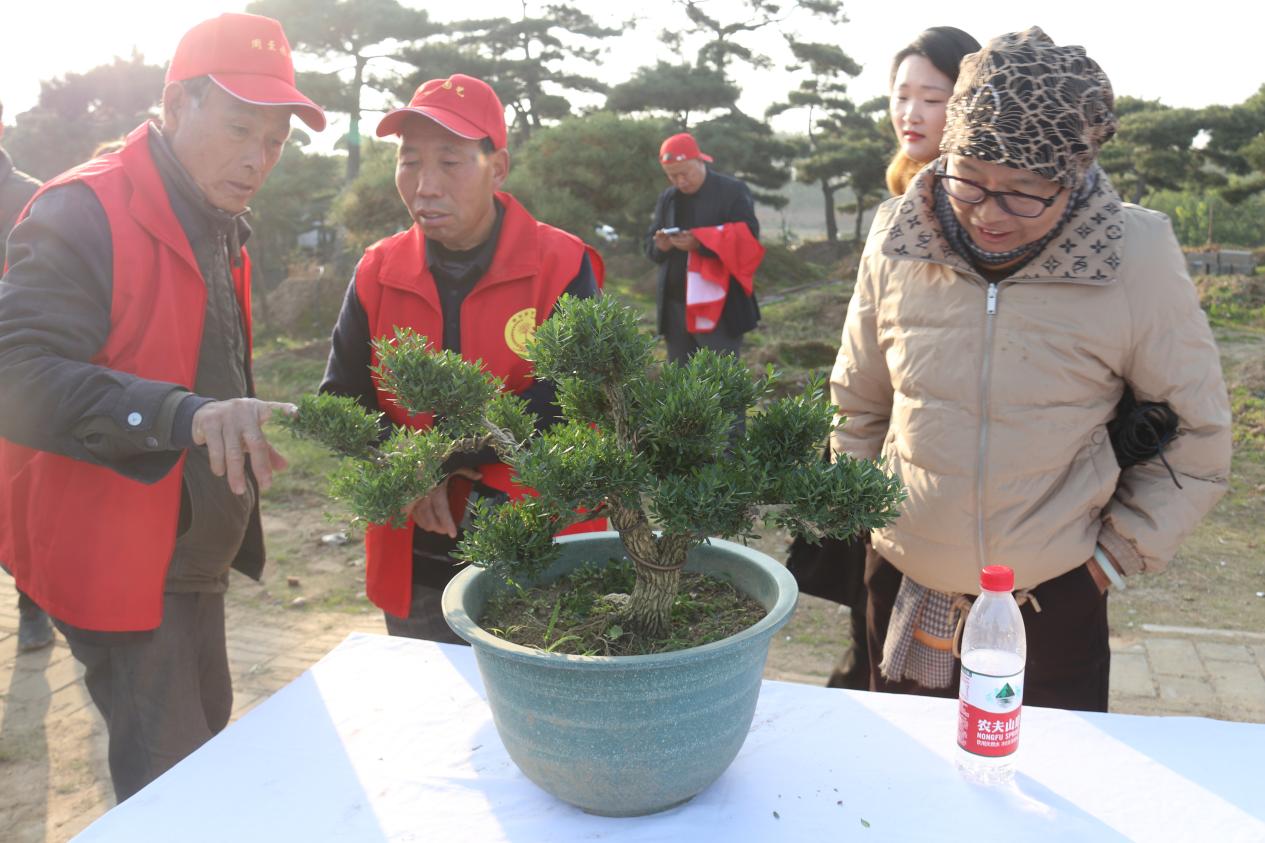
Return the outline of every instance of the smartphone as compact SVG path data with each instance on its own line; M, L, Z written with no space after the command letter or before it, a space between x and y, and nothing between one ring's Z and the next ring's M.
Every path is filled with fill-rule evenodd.
M668 235L675 235L681 233L681 229L678 227L668 227L660 230L660 234L661 233Z

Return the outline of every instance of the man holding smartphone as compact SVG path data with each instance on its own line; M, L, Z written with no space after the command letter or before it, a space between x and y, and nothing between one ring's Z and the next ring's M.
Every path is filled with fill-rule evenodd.
M660 196L645 241L646 255L659 265L657 300L657 330L666 340L669 360L684 361L702 346L738 356L744 334L759 322L759 310L755 295L734 277L726 278L727 288L717 305L718 319L702 321L687 319L687 278L690 254L716 259L717 253L702 244L693 231L733 223L744 223L752 241L758 249L759 227L750 190L742 180L713 170L707 165L714 159L703 153L690 133L680 133L663 141L658 158L670 185Z

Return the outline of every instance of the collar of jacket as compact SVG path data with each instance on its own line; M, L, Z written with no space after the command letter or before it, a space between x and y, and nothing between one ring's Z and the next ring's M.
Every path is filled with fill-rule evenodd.
M1018 272L1004 280L1101 285L1112 283L1120 273L1124 227L1123 203L1104 173L1099 169L1095 189L1072 213L1060 234ZM881 253L892 260L916 260L946 265L975 278L982 277L969 261L951 248L941 229L934 210L932 168L930 164L917 175L902 198L882 241Z
M439 282L471 285L486 274L494 256L505 214L505 206L494 197L495 219L486 241L471 249L460 252L449 250L437 241L425 238L426 264L432 275Z
M491 262L485 274L474 284L477 289L536 275L540 267L536 221L514 197L504 192L496 192L495 199L505 208ZM379 275L381 284L418 293L438 309L437 297L433 285L418 285L419 270L424 268L429 275L429 265L425 252L425 239L419 227L415 222L405 237L413 243L409 248L392 249L384 260Z

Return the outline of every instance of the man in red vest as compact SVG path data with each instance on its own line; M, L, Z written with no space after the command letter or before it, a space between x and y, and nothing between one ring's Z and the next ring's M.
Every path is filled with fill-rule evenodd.
M168 69L162 100L162 124L143 123L120 149L67 172L45 185L26 208L9 241L7 269L0 286L0 555L20 587L51 615L85 669L85 683L108 727L110 768L116 795L121 802L225 727L233 705L224 630L224 595L230 565L257 578L264 561L257 497L284 463L260 428L269 415L293 409L251 397L249 260L241 244L250 233L243 216L286 144L292 113L318 131L326 124L322 111L295 88L288 43L277 20L250 15L226 14L193 27L182 39Z
M3 265L8 236L19 215L42 183L16 168L5 150L0 144L0 266ZM52 645L54 638L52 626L47 614L27 595L18 590L19 619L18 652L29 652ZM3 104L0 101L0 140L4 139Z
M357 266L336 325L322 391L356 397L365 408L384 412L392 423L424 427L430 417L408 417L372 379L372 340L393 335L396 326L406 326L429 338L432 348L452 350L471 362L477 359L527 401L544 426L559 417L552 383L533 380L531 363L524 358L526 342L564 293L579 297L595 296L603 278L600 258L578 238L535 220L512 196L499 190L510 170L503 105L485 81L459 74L421 84L409 104L386 115L377 128L378 136L399 135L396 186L414 224L407 230L372 245ZM473 495L499 500L520 497L526 491L512 481L509 469L489 451L452 462L448 479L409 507L410 524L400 529L372 525L366 534L366 591L383 611L390 634L463 644L445 625L440 612L441 591L457 570L452 558L467 500Z

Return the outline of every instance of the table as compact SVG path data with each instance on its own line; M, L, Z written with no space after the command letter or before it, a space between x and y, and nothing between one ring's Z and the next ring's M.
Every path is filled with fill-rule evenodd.
M464 647L354 633L321 661L127 802L114 808L82 833L80 841L426 841L494 843L498 841L704 841L969 840L973 841L1086 840L1265 841L1265 726L1187 717L1149 717L1025 709L1017 778L1009 788L991 789L964 781L953 767L956 703L948 700L835 690L766 680L749 737L734 764L716 783L689 803L650 818L614 819L590 816L553 798L528 782L506 755L494 728L472 652Z

